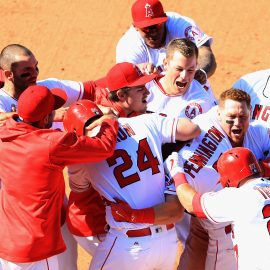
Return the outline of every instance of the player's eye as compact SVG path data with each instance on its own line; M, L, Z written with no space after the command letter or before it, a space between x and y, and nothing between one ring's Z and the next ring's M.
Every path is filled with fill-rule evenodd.
M23 73L19 76L22 78L25 78L30 76L31 75L30 72L26 72L28 73Z

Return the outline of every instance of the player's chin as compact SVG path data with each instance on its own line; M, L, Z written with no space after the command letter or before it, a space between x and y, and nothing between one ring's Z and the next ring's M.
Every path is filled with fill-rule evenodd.
M159 40L147 39L146 42L147 46L154 49L159 48L163 45L162 44L161 40L157 39Z
M147 109L147 102L143 103L142 104L140 107L140 109L139 107L137 111L141 113L145 113Z
M242 146L242 141L243 143L244 136L234 135L232 135L231 138L232 141L235 146Z

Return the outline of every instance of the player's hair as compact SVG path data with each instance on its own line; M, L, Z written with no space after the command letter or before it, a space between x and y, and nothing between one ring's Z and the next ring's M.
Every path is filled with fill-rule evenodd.
M197 59L198 57L198 50L197 46L193 42L188 39L184 38L180 38L171 40L168 46L166 52L166 57L167 59L171 59L173 56L175 51L179 51L182 55L188 58L192 57L195 55Z
M120 101L117 94L118 93L120 92L124 94L128 93L131 88L129 87L125 87L123 88L122 88L118 90L110 92L109 91L108 98L109 100L113 102L118 102Z
M0 66L3 70L5 69L9 70L10 69L12 64L16 61L16 55L18 54L22 54L30 56L34 55L33 54L29 49L22 45L18 44L10 44L5 47L2 50L0 54Z
M250 107L251 99L250 100L250 95L244 91L241 90L236 88L231 88L222 92L219 98L219 106L222 107L223 107L225 100L229 99L240 102L244 102L246 103L248 107Z

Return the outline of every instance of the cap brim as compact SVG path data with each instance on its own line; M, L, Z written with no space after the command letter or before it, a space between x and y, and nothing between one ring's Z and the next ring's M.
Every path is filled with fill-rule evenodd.
M165 17L154 18L150 20L149 19L145 21L141 21L135 22L134 20L133 25L138 28L143 28L151 26L157 24L165 22L168 20L168 17L166 16L167 17L163 16Z
M149 75L144 75L140 77L140 78L136 80L132 83L127 85L128 87L132 87L144 85L152 80L158 76L158 74L154 73Z
M65 104L67 99L67 95L65 91L59 88L54 88L50 90L53 95L55 100L54 104L54 108L53 109L55 110L61 107Z

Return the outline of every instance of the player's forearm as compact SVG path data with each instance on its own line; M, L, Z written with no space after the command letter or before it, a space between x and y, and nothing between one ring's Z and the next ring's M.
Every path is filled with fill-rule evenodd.
M203 218L207 217L206 216L202 208L201 202L200 197L201 199L201 195L198 193L196 191L193 187L186 182L185 183L185 178L181 177L180 183L176 183L176 189L177 195L179 200L183 206L189 213L193 214L198 217Z
M207 74L208 78L212 76L215 72L217 66L216 62L215 57L211 49L211 47L205 46L201 46L199 49L198 65L200 69L203 69Z
M164 203L154 206L155 217L154 222L155 225L163 225L168 224L175 223L181 219L183 217L184 209L177 198L177 196L172 196L175 197L175 198L168 201Z
M183 184L179 185L176 189L178 198L181 203L186 210L190 213L194 213L193 204L192 204L194 196L195 196L196 192L188 183L187 184Z
M178 120L176 134L176 140L182 141L186 141L194 138L200 135L201 131L200 127L199 126L188 119L184 118L179 118Z
M17 113L15 112L0 112L0 121L4 121L10 118L15 114Z

